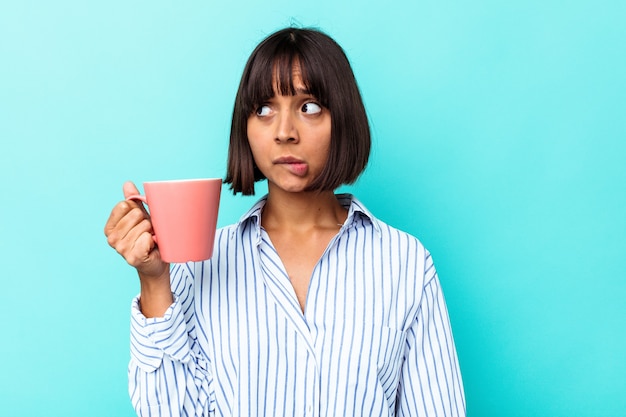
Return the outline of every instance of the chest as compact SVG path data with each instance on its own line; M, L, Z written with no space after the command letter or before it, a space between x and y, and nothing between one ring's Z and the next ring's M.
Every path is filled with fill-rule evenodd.
M316 260L309 273L306 307L303 311L285 265L270 240L249 244L231 240L205 273L202 281L195 286L196 342L210 363L216 379L215 396L218 407L239 407L229 415L257 415L258 408L267 407L267 398L282 399L277 403L272 403L277 415L294 415L293 409L308 409L309 404L323 416L340 415L359 415L347 411L357 403L366 408L377 409L393 404L404 352L407 325L414 319L420 300L422 283L412 268L406 268L405 250L399 251L382 241L354 232L330 244Z
M355 398L368 409L393 404L401 366L406 334L400 327L397 302L398 292L384 286L377 287L375 273L346 273L345 269L322 260L312 269L307 308L303 314L282 265L275 256L259 254L267 258L258 264L257 274L250 273L244 278L231 276L227 282L212 279L210 301L200 308L204 313L198 316L198 340L210 361L217 380L226 382L216 386L216 402L240 407L234 415L257 415L258 408L267 406L267 397L284 399L272 405L276 415L294 415L292 409L308 409L309 404L323 416L342 415L359 415L346 411L355 404ZM411 313L405 308L403 316Z
M283 271L290 282L301 309L303 313L306 307L308 291L313 273L316 266L320 261L325 251L333 240L336 234L336 230L323 230L325 231L307 234L279 234L281 233L264 234L265 244L267 250L267 254L273 258L270 262L275 262L282 265Z

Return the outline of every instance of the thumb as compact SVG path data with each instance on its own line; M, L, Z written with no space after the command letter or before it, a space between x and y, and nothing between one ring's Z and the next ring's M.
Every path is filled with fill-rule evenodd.
M130 181L126 181L123 186L123 190L124 196L126 199L131 196L140 194L137 188L133 182Z

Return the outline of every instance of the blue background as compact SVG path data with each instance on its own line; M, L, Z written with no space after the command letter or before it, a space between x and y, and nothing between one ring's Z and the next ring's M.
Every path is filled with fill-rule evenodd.
M433 254L445 290L464 378L470 416L626 416L626 23L626 3L620 0L563 2L554 0L402 1L376 2L321 0L313 2L117 1L97 2L67 1L0 1L0 171L1 175L0 236L1 286L0 415L13 416L133 416L126 390L130 299L139 291L135 274L106 243L102 230L111 207L121 198L122 181L224 176L231 110L240 74L251 49L267 34L286 25L319 26L344 46L357 76L372 125L374 145L370 167L352 190L380 218L419 237ZM256 198L233 197L224 189L219 225L235 222Z

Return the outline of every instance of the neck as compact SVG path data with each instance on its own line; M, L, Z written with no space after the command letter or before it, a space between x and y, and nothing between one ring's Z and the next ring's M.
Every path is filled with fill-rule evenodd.
M304 230L314 228L336 228L344 222L347 216L347 210L342 207L332 191L287 193L281 190L270 190L266 204L263 210L262 225L266 230L275 229L295 229Z

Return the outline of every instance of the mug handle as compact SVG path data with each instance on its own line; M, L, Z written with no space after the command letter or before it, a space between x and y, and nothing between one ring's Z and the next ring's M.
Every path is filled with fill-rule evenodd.
M147 200L145 196L138 194L134 194L129 196L125 199L130 200L138 200L144 203L145 204L147 204Z
M136 200L140 201L146 205L147 205L147 200L145 196L138 194L134 194L127 197L126 196L126 200ZM153 234L152 237L154 241L154 242L158 244L157 240L156 235Z

